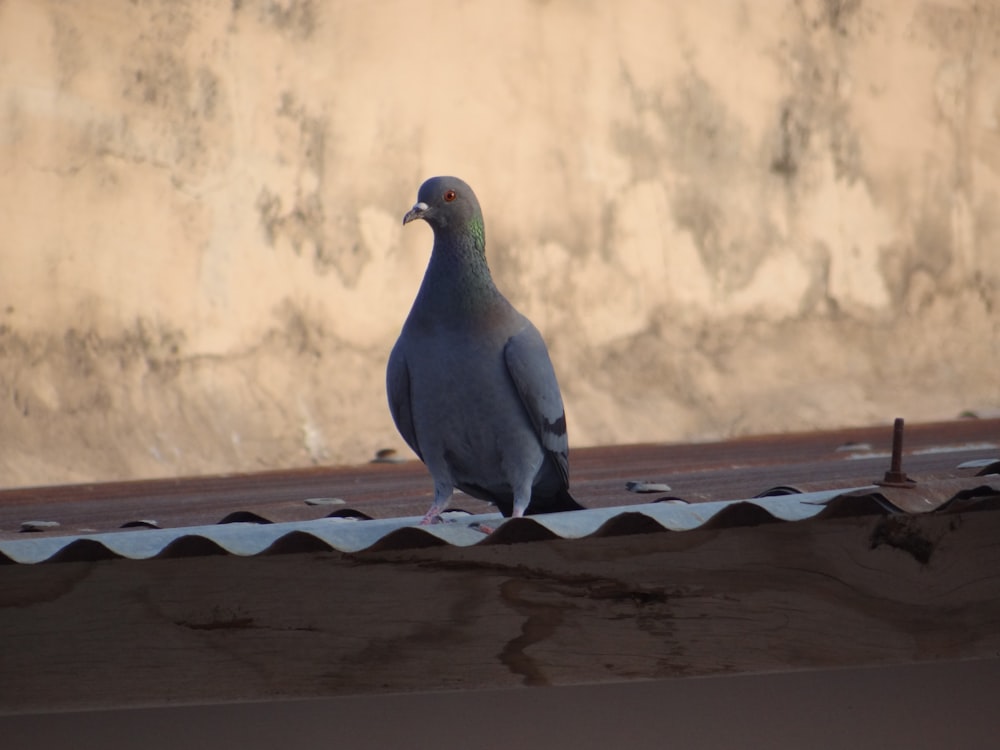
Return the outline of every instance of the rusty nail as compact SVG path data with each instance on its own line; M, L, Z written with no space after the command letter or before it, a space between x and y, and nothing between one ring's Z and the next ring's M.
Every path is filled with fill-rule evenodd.
M876 485L908 488L915 486L915 482L907 477L902 468L902 450L904 423L903 418L895 418L894 423L891 462L889 471L885 472L883 480L876 482Z

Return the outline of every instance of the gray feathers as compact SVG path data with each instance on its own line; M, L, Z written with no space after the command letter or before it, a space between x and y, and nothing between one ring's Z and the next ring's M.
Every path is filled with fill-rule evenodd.
M580 508L568 493L568 445L562 400L547 349L537 329L506 300L493 283L486 260L482 214L474 193L463 181L453 177L437 177L426 181L419 190L417 204L404 216L404 224L421 218L434 230L434 245L428 267L408 318L390 356L387 371L387 390L390 410L401 435L429 469L435 485L435 500L422 522L433 522L447 505L454 488L495 503L506 516Z

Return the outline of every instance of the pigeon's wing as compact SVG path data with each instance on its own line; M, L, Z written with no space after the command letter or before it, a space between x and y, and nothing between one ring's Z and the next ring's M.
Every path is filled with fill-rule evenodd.
M545 344L538 330L531 323L509 339L505 345L504 354L507 369L544 449L553 456L564 481L568 485L568 442L564 409L555 373Z
M387 367L386 382L386 387L390 410L393 419L397 428L406 442L419 458L423 459L418 443L413 419L409 373L405 358L401 348L397 342L390 355Z

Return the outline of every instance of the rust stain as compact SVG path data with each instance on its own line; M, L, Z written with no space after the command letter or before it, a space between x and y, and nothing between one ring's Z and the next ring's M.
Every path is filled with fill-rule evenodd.
M563 622L566 605L554 605L530 600L527 595L539 588L532 582L520 579L511 579L500 585L500 599L525 618L521 627L521 634L507 642L499 654L499 660L514 674L522 676L525 686L543 686L551 684L540 663L525 651L532 646L545 641L554 635Z
M886 546L906 552L915 560L922 565L928 565L935 549L936 543L927 537L917 521L909 517L885 516L873 529L871 537L871 549L876 549L881 546Z

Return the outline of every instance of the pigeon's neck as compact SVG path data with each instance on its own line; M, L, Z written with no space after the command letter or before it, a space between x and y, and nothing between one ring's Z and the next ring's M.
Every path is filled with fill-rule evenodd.
M484 238L480 224L479 231L464 232L460 235L446 233L436 234L432 253L418 297L418 303L415 307L428 311L438 311L446 315L468 316L491 308L502 297L494 284L486 259Z

